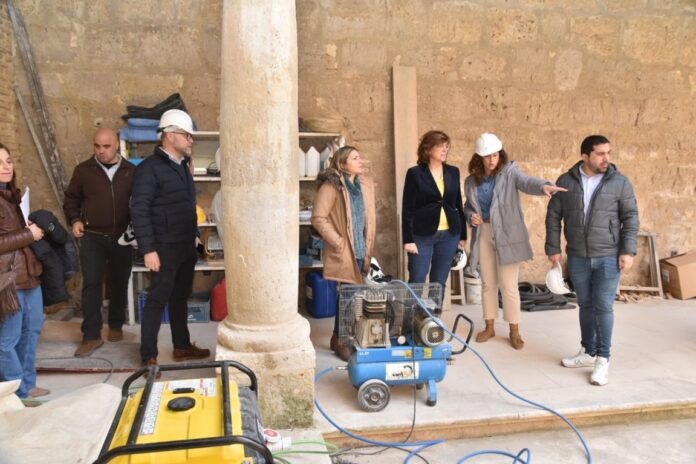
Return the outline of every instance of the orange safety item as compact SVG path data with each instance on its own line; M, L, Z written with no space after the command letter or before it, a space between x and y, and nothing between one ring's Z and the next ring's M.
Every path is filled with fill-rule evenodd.
M211 292L211 319L214 321L220 321L226 318L228 313L227 302L226 280L224 277L219 283L214 286Z

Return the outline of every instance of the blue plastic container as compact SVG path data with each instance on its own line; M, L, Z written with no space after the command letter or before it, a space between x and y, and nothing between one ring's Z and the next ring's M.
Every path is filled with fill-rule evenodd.
M324 279L321 272L309 272L306 277L306 309L312 317L319 318L333 317L336 315L338 299L337 294L337 282Z
M145 290L138 292L138 321L142 323L142 313L146 304L149 292ZM169 324L169 314L168 305L165 305L162 315L161 323L165 324Z

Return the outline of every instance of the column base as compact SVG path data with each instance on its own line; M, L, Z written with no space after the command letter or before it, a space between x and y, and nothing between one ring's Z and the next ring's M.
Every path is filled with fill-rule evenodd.
M309 323L298 314L292 320L282 326L268 326L258 327L235 324L227 320L220 323L218 329L218 342L216 353L216 360L233 360L248 366L257 375L259 388L259 404L264 426L277 429L286 428L309 427L313 425L314 397L315 351L309 336Z

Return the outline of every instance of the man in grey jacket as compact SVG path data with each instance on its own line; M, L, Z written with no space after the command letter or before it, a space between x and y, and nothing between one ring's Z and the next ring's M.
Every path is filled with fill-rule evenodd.
M594 385L606 385L608 381L609 360L614 319L613 302L620 279L621 271L630 269L637 249L637 235L639 228L638 208L631 182L610 162L611 148L609 140L601 135L591 135L581 143L581 160L558 179L557 185L566 188L569 192L556 194L549 203L546 218L546 235L545 252L554 265L561 262L560 235L562 221L568 259L568 271L578 298L582 348L576 355L561 360L564 367L594 367L589 382Z

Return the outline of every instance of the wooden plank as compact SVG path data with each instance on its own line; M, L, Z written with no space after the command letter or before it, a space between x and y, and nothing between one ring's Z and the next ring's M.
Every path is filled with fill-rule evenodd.
M26 72L30 90L37 110L39 114L39 125L41 132L43 149L49 168L50 176L58 188L59 203L62 207L64 192L68 185L68 181L56 141L38 72L37 72L25 25L21 14L17 9L13 0L6 0L8 11L22 60Z
M59 205L62 205L62 196L49 167L43 147L36 131L28 109L19 90L15 85L14 89L18 102L26 123L39 155L45 170L54 194L55 195Z
M401 231L402 203L403 188L406 172L415 162L418 143L417 94L416 67L394 66L393 71L394 133L394 145L395 177L397 214L396 214L398 237L398 276L402 279L406 278L406 262Z

